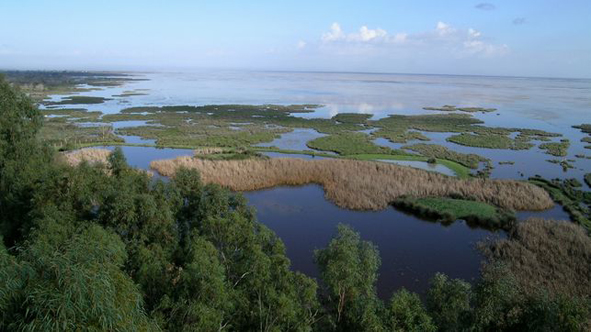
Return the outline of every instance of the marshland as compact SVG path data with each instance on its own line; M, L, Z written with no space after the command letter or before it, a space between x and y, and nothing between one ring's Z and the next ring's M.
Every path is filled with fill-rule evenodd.
M538 282L552 290L552 294L582 295L588 292L560 285L581 281L581 271L566 280L559 279L589 257L588 237L591 199L588 183L591 164L586 148L587 126L591 121L582 101L590 101L591 81L567 81L573 98L559 104L547 89L555 83L548 79L471 78L389 75L393 79L420 86L425 93L413 93L398 84L376 83L372 74L302 73L228 72L214 78L203 72L185 73L127 73L89 78L74 72L61 74L68 78L38 103L43 123L36 136L57 153L58 164L99 170L108 177L118 177L113 150L132 167L154 172L141 181L140 188L150 188L157 200L176 188L190 170L196 170L209 204L245 204L240 211L271 229L281 240L292 270L320 280L325 272L317 263L315 251L331 242L338 224L350 225L362 239L378 246L381 263L375 277L376 294L383 300L403 288L428 298L437 273L465 280L468 288L495 273L492 263L486 272L481 271L483 262L502 262L523 291L529 294ZM581 244L580 251L551 253L545 251L557 241ZM25 92L34 93L21 74L7 73L8 80ZM549 264L553 267L544 280L530 280L535 271ZM465 100L453 87L461 86L480 98ZM211 187L219 184L228 194L243 193L239 198L226 198ZM526 245L528 264L520 266L517 251ZM528 99L515 94L514 85L528 87ZM547 239L556 227L558 235L538 249L533 243ZM545 105L544 117L530 112L532 108ZM535 258L538 250L549 256L546 262ZM482 79L498 87L492 90L481 86ZM99 199L88 196L89 201L76 203L90 206ZM83 181L74 173L62 181ZM305 82L314 82L304 90L293 90ZM113 190L96 181L96 189ZM370 100L359 91L374 91ZM566 169L548 160L572 165ZM253 88L232 90L237 85Z
M333 226L335 208L353 222L353 216L367 216L368 225L385 229L389 227L372 223L371 219L395 213L394 219L405 219L434 229L415 235L418 242L431 241L422 237L439 229L448 233L469 253L470 260L458 260L458 265L473 267L452 276L474 278L482 257L473 246L488 236L506 236L504 229L520 218L523 210L532 215L571 218L587 226L588 211L574 212L575 203L554 207L549 195L556 201L557 194L535 181L527 183L528 178L538 175L547 178L575 178L582 182L590 163L585 154L585 120L576 101L557 105L551 95L532 89L530 99L518 98L510 88L513 84L551 85L553 81L542 79L520 82L502 78L481 78L497 85L497 90L487 90L476 83L468 88L488 98L461 105L451 88L461 80L452 77L391 75L415 84L423 84L426 94L390 94L398 87L366 80L373 75L309 74L296 75L256 72L246 77L237 72L227 72L212 79L205 71L173 75L156 73L118 74L110 79L125 78L109 86L95 87L89 91L76 91L94 83L71 72L71 92L50 95L40 106L46 119L39 136L59 150L76 165L82 160L105 162L113 146L121 146L130 164L168 178L181 166L198 169L205 183L216 183L237 191L247 191L260 220L271 225L288 245L287 250L297 269L314 276L313 245L304 245L285 222L278 224L271 220L281 210L313 203L297 192L312 192L325 211L305 218ZM413 282L397 282L401 272L384 268L380 280L380 295L404 285L412 290L423 291L432 272L416 275ZM331 82L332 90L317 94L312 91L327 89L325 83L292 96L290 86L301 82L316 82L315 76ZM351 94L365 103L370 101L345 86L354 82L362 90L373 89L377 91L368 107L349 102ZM547 119L532 118L528 112L534 103L547 103ZM76 95L101 98L101 103L78 104ZM238 80L250 80L251 90L231 90ZM548 161L564 155L564 162L574 165L565 172L561 166ZM382 257L389 260L399 260L398 250L382 251ZM587 82L571 81L573 95L581 92ZM565 107L576 114L577 122L571 123L561 112ZM276 192L285 192L285 201L270 204ZM279 84L273 95L264 94L270 84ZM407 262L404 269L420 270L419 264ZM390 232L399 232L399 226L393 219ZM332 233L328 226L320 238L328 238ZM460 271L449 265L438 272ZM390 107L394 98L406 106ZM356 210L377 210L382 212L352 212ZM277 80L282 75L296 81ZM482 214L468 213L475 210L491 212ZM224 80L223 88L214 82ZM393 212L394 206L405 213ZM290 198L290 190L299 199Z

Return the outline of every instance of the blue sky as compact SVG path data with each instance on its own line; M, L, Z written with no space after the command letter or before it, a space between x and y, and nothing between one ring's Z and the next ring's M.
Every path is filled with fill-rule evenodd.
M521 0L517 1L370 1L266 1L239 1L235 0L195 1L168 0L84 1L1 0L0 5L0 68L39 69L97 69L134 70L207 68L420 73L565 77L591 77L591 0L548 1Z

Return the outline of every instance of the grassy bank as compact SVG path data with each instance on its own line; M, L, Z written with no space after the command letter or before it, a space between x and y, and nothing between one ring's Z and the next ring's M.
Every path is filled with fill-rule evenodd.
M394 206L410 212L424 218L434 219L445 224L449 224L459 219L466 220L469 225L491 229L503 229L508 230L512 228L516 220L514 213L500 209L487 203L467 200L442 197L429 197L421 198L405 197L394 201Z

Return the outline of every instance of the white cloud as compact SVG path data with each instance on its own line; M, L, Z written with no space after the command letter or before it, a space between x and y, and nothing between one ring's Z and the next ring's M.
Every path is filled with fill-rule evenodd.
M335 22L331 25L330 32L324 33L322 36L322 40L326 42L335 41L340 40L345 38L345 36L339 24Z
M357 33L350 34L348 37L350 40L366 42L386 37L387 33L385 30L379 28L375 29L370 29L366 26L362 26L359 30L359 32Z
M450 25L443 22L439 21L436 26L436 30L439 35L442 36L448 35L454 33L456 30L450 26Z
M366 26L362 26L359 31L355 33L345 34L340 25L335 22L330 26L330 31L323 34L321 38L323 42L346 41L353 42L367 42L379 40L387 38L387 32L384 30L379 28L375 29L371 29Z
M509 52L509 48L506 44L498 45L489 44L479 40L473 40L469 41L464 41L464 49L470 54L480 54L488 56L503 55L507 54Z
M438 21L433 30L415 33L398 32L392 34L381 28L371 28L362 25L357 32L346 33L337 22L331 24L330 31L322 34L321 40L324 45L330 46L330 50L338 54L369 54L379 52L407 52L411 54L416 51L449 54L458 57L477 55L493 56L506 54L509 50L507 45L494 44L484 37L483 33L473 28L464 29L455 27L448 23Z
M307 43L305 41L301 40L297 43L297 46L296 44L297 49L304 49L306 47Z
M472 28L469 28L468 30L468 34L470 38L477 38L481 36L481 32L478 31Z

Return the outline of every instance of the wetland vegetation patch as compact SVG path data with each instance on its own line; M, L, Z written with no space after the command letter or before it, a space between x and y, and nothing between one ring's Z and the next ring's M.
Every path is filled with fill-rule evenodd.
M580 190L574 181L556 179L552 180L548 180L540 177L532 177L528 181L546 190L550 195L554 201L561 205L573 221L581 225L591 232L591 192Z
M463 180L422 170L378 162L371 162L343 159L308 160L285 158L280 158L265 160L257 159L222 161L201 159L190 157L181 157L171 160L160 160L151 162L150 167L165 176L173 176L182 168L197 169L206 183L216 183L237 191L250 191L284 185L302 185L314 183L323 185L327 199L341 207L360 210L380 210L386 208L390 203L403 196L426 197L432 196L445 197L456 197L488 203L507 209L518 210L538 210L550 208L554 204L546 192L540 188L520 181L477 179Z
M543 150L548 154L559 157L564 157L568 155L568 149L570 146L570 142L568 139L564 139L559 142L554 142L544 143L539 145L539 148Z
M112 99L108 98L92 96L70 96L61 99L60 101L56 101L44 102L45 106L65 105L82 104L100 104Z
M479 227L490 229L503 229L507 230L512 227L516 219L515 213L501 209L489 204L481 202L462 199L443 197L426 197L422 198L404 197L393 202L394 206L410 212L424 218L434 219L445 224L449 224L459 219L465 220L469 225Z
M478 168L480 163L485 162L489 162L489 159L480 156L475 154L464 154L456 152L445 147L440 145L432 144L421 144L417 144L405 146L402 148L408 150L415 151L426 157L434 158L445 159L453 161L470 168L474 169Z
M521 289L528 295L534 295L539 293L541 288L547 291L546 296L554 297L561 296L574 297L578 296L587 297L591 294L591 284L588 279L591 274L591 238L583 228L578 225L568 222L534 218L518 223L510 233L508 238L480 245L485 255L489 260L506 267L515 278Z
M451 105L445 105L441 107L425 107L422 109L426 110L439 111L452 112L457 111L469 113L474 113L479 112L486 113L493 112L497 110L496 108L471 107L458 107Z
M452 136L446 139L448 141L457 144L466 146L483 148L494 149L528 150L535 145L521 139L513 139L505 135L493 134L481 134L463 133L461 134Z

